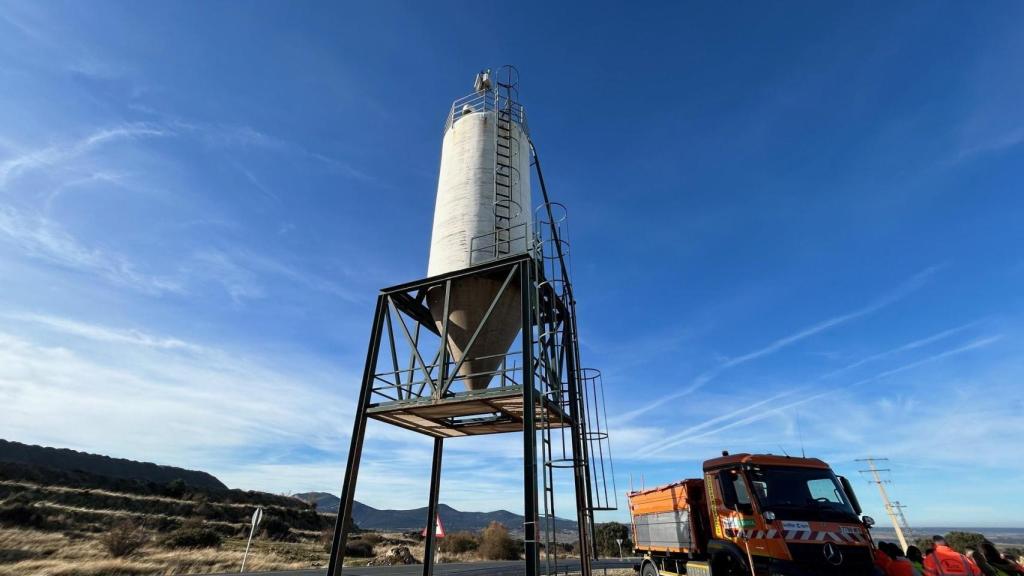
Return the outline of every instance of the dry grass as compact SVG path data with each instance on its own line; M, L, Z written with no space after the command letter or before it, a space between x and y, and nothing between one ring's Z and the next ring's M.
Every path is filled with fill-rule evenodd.
M89 507L66 505L43 500L34 502L35 507L55 512L69 512L87 515L107 516L119 519L129 519L142 521L154 515L150 514L112 509L89 508ZM212 520L205 520L204 523L208 525L215 525L233 529L245 528L249 523L236 523ZM166 514L161 514L160 517L183 522L187 521L189 517Z
M103 576L201 574L239 571L246 540L239 538L229 539L219 548L172 550L164 548L152 541L125 558L112 558L101 542L101 535L91 534L48 532L34 530L0 528L0 576ZM290 543L256 539L246 563L247 572L318 568L326 566L328 553L320 541ZM406 545L417 560L423 560L424 545L404 538L399 534L382 534L382 541L375 546L375 554L382 555L395 544ZM481 560L474 551L460 554L438 554L438 563L473 562ZM598 570L594 576L636 576L631 569ZM370 559L352 559L346 560L346 565L365 565Z
M70 536L62 534L19 529L1 529L0 537L0 555L10 552L11 558L0 557L0 576L95 576L195 574L238 571L246 542L232 539L219 549L168 550L156 545L147 545L129 556L117 559L111 558L97 536ZM319 544L285 543L255 541L245 567L254 571L298 569L323 566L327 556Z

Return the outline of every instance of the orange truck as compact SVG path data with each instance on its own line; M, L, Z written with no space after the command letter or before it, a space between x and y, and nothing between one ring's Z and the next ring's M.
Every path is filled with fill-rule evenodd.
M861 509L849 481L834 474L829 465L819 459L769 455L724 454L703 464L703 479L689 479L628 494L635 551L641 556L640 576L678 575L701 576L869 576L873 575L873 545L868 528L875 523L869 516L860 517Z

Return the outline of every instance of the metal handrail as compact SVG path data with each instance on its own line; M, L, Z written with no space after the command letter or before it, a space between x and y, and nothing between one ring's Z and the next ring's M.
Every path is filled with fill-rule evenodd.
M528 135L529 133L525 109L521 104L500 94L494 88L472 93L455 100L452 105L444 127L445 133L450 128L462 117L471 113L486 112L507 112L511 121L519 125L522 131Z
M510 238L498 240L497 231L485 233L471 238L469 254L471 264L481 264L505 255L499 254L497 249L499 245L509 245L509 253L519 253L528 252L531 246L528 241L527 224L523 222L507 229ZM521 245L523 249L512 249L512 247ZM484 241L492 242L484 245Z
M373 374L374 385L371 389L375 394L392 401L401 399L390 396L387 392L392 391L400 392L406 400L430 397L431 392L426 392L426 386L431 380L427 380L426 373L437 374L441 365L438 361L426 364L426 370L422 367L378 371ZM501 365L493 370L488 370L462 374L455 373L451 378L452 384L481 376L500 377L502 384L497 387L517 386L521 383L514 376L522 371L521 367L513 363L502 361ZM506 353L472 357L467 359L478 360L501 358L506 359L510 358L514 359L522 352L512 351ZM453 372L457 362L449 360L448 366ZM416 373L424 374L422 379L416 378ZM406 375L410 376L409 380L404 379ZM419 387L420 391L412 390Z

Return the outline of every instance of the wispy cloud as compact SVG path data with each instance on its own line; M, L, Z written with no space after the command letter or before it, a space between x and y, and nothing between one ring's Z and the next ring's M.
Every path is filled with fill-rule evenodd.
M650 445L635 453L636 457L642 458L666 449L676 443L722 422L728 421L747 413L772 404L778 401L791 396L801 391L801 389L793 389L772 396L763 400L746 405L727 413L704 421L665 438L658 444Z
M75 320L47 315L26 313L10 313L4 315L11 319L36 324L64 334L80 337L95 341L116 344L126 344L160 349L175 350L183 350L195 352L205 352L206 348L177 338L153 335L137 329L116 328L80 322Z
M832 317L774 341L763 347L743 355L728 359L713 368L702 373L681 390L664 396L652 402L614 418L615 425L622 425L666 403L693 393L724 372L736 367L770 355L792 345L830 329L876 312L900 300L920 288L942 267L933 265L919 272L895 289L861 308L847 313Z
M895 348L871 355L866 357L823 375L822 378L830 378L849 371L869 363L875 362L905 352L911 351L931 344L942 340L959 333L978 324L976 321L956 327L938 332L929 336L909 342Z
M90 324L73 319L21 314L0 327L0 400L6 413L0 425L0 437L104 452L116 446L125 456L188 465L238 462L231 452L257 445L268 451L300 447L337 453L353 404L344 391L353 389L356 378L309 356L279 353L277 358L219 349L145 331ZM57 336L57 345L43 343L54 339L42 336L39 328Z
M236 169L244 176L246 180L267 197L276 202L280 202L280 197L260 180L252 171L236 162L235 165Z
M98 130L78 140L66 144L56 145L20 152L13 157L0 162L0 190L6 188L10 181L20 175L36 169L57 167L63 163L81 156L104 144L120 140L128 140L140 138L168 136L170 132L165 128L145 123L131 123Z
M996 335L974 340L968 343L876 374L849 384L828 388L820 392L808 395L782 405L771 405L775 401L795 394L821 388L811 385L779 394L770 398L738 409L728 414L710 419L695 426L690 427L670 436L647 449L637 452L637 458L648 458L655 456L684 443L707 437L716 436L733 429L745 426L765 419L783 414L798 407L839 392L846 391L902 373L929 364L974 350L986 347L998 341L1002 336ZM733 420L737 416L762 408L755 413ZM726 421L723 425L708 429L713 426Z
M43 211L44 214L49 215L58 199L70 190L80 187L98 184L105 184L117 187L125 186L126 174L107 170L96 170L78 178L72 178L58 185L46 195Z
M361 297L342 285L312 272L289 265L276 258L242 249L228 250L210 248L195 252L190 261L183 265L182 272L186 281L212 282L221 285L235 302L240 304L247 300L264 298L268 293L267 277L273 277L304 288L338 297L346 302L357 303L365 301L365 297Z
M263 298L266 293L264 288L257 275L251 270L241 265L223 251L212 249L204 249L194 253L189 261L181 267L181 273L192 281L207 281L220 285L236 304L240 304L247 300Z
M867 378L855 382L847 387L855 387L882 379L928 364L941 360L945 358L973 350L986 347L1000 340L1003 335L995 335L976 339L962 346L929 356L925 358L891 369L884 371Z
M229 149L258 149L285 154L311 161L348 178L368 184L381 185L380 179L358 169L348 162L311 149L299 143L264 132L251 126L208 123L191 121L178 118L167 118L165 121L168 126L181 133L190 135L213 147Z
M101 249L86 246L55 222L42 216L25 213L0 203L0 242L5 241L16 247L23 254L68 269L94 273L112 282L147 293L157 295L170 292L183 292L183 286L173 278L163 277L142 273L124 256Z
M982 155L989 154L999 153L1024 144L1024 126L1017 126L1007 131L1003 131L984 140L975 142L962 147L955 161L962 162Z

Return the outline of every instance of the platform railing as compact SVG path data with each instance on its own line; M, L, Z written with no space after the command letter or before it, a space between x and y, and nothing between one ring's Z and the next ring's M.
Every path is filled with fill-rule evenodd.
M470 241L470 265L482 264L512 254L529 252L532 246L529 236L527 224L524 222L508 228L509 237L499 239L497 230L473 237Z
M508 112L511 121L519 125L525 134L529 133L527 123L525 108L519 103L500 94L492 89L478 91L454 100L444 127L445 132L464 116L475 113L501 111Z

